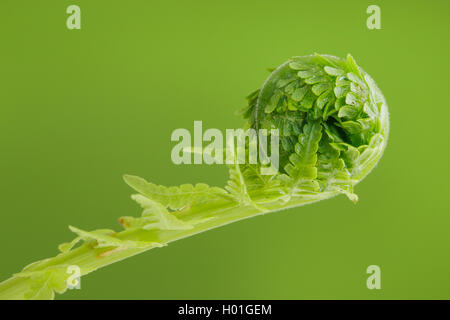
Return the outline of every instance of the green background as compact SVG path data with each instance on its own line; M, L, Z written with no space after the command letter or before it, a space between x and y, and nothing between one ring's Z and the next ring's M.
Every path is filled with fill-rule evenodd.
M137 174L159 184L172 185L200 182L221 186L225 184L227 173L224 166L175 165L170 161L171 133L176 128L193 129L193 120L202 120L204 128L236 128L244 123L233 112L245 104L244 97L263 83L269 67L275 67L294 55L304 55L316 52L342 56L351 52L360 65L377 81L389 104L391 119L391 134L386 152L377 168L355 189L361 200L355 205L342 196L316 204L267 215L233 224L182 240L113 265L82 278L82 290L72 290L58 298L73 299L313 299L450 298L449 253L450 228L449 191L449 62L450 0L414 1L361 0L323 1L105 1L54 0L36 1L1 0L0 5L0 194L1 230L0 279L5 279L28 263L57 254L57 244L74 238L66 226L70 224L84 229L107 228L121 229L116 220L120 215L139 215L141 210L128 198L132 191L122 180L122 173ZM80 5L82 12L82 30L66 29L66 8L71 4ZM366 9L371 3L381 6L382 30L368 30ZM366 268L373 264L381 266L381 290L368 290Z

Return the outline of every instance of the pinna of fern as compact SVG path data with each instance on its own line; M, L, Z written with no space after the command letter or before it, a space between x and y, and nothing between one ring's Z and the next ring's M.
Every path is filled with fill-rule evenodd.
M280 171L270 175L260 175L261 164L229 164L229 179L225 188L211 187L202 183L169 187L153 184L137 176L125 175L125 182L137 192L132 198L143 208L141 217L124 216L118 219L124 230L118 232L108 229L87 231L71 226L70 230L76 234L75 240L59 245L60 253L54 257L33 263L0 284L0 299L54 299L55 292L62 293L67 290L68 266L80 267L80 275L85 275L102 267L153 248L164 246L171 242L229 223L261 214L298 206L330 198L339 194L344 194L355 203L358 199L353 188L375 167L382 155L387 143L389 124L387 104L384 97L372 78L358 66L350 54L344 59L328 55L313 54L309 56L293 57L274 70L260 88L247 97L247 106L240 111L247 122L244 128L263 129L278 129L280 141Z

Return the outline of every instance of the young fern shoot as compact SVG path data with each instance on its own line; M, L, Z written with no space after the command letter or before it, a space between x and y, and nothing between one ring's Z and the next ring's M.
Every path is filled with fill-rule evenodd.
M247 121L246 128L261 129L278 129L280 142L280 171L269 175L260 175L261 164L234 164L229 166L229 181L225 188L211 187L203 183L182 185L178 187L167 187L154 184L136 176L126 175L124 181L139 194L131 196L144 210L140 217L123 216L118 220L125 230L118 232L107 229L87 231L70 226L70 230L77 235L73 241L59 245L60 253L54 257L33 263L0 284L0 299L54 299L55 292L62 293L67 290L68 266L79 266L82 276L105 266L140 253L198 233L249 217L324 200L343 193L355 203L358 199L354 192L354 186L374 168L381 157L386 146L389 128L388 108L384 97L372 78L358 66L350 54L344 59L328 55L313 54L309 56L293 57L272 72L261 88L248 96L248 104L241 112Z

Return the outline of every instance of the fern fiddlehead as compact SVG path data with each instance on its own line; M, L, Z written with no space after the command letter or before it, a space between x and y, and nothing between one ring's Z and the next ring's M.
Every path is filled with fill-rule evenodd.
M246 128L261 129L278 129L280 140L280 171L271 175L260 175L260 164L230 164L230 178L225 189L201 184L172 187L158 186L135 176L125 176L125 182L140 194L131 196L144 209L141 217L122 217L118 220L125 230L118 232L107 229L86 231L70 226L76 237L73 241L59 245L60 253L54 257L33 263L0 284L0 299L53 299L56 292L63 293L67 288L67 267L74 265L79 267L83 276L102 267L156 247L162 247L170 242L239 220L265 213L302 205L326 199L342 193L355 202L354 186L372 170L381 157L386 146L389 128L387 104L382 94L371 77L359 67L349 54L345 60L331 55L314 55L292 58L273 71L261 88L247 97L248 105L241 111L247 121Z

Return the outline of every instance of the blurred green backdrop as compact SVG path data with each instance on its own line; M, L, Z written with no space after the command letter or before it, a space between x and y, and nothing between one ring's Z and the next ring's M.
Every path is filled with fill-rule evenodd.
M116 217L141 213L128 196L133 192L122 182L122 173L138 174L158 184L175 185L190 182L203 182L223 187L227 174L222 166L175 166L170 159L170 134L176 128L193 128L193 120L202 120L205 128L238 128L244 122L233 113L245 103L244 97L262 84L268 74L266 68L277 66L291 56L318 52L343 56L349 52L378 83L389 103L392 129L387 151L377 168L356 188L361 200L356 206L342 196L321 203L247 220L189 238L112 265L82 278L82 290L72 290L58 298L73 299L252 299L335 299L450 298L449 212L448 123L450 1L446 0L414 1L361 0L321 1L157 1L55 0L35 1L1 0L0 7L0 140L1 281L32 261L55 255L57 244L73 238L67 227L70 223L83 229L120 228ZM66 29L66 7L72 4L80 5L82 12L82 30ZM366 285L366 267L373 264L379 265L382 271L381 290L367 290ZM382 30L368 30L366 9L371 3L381 6Z

